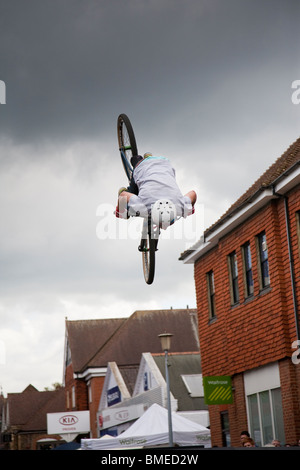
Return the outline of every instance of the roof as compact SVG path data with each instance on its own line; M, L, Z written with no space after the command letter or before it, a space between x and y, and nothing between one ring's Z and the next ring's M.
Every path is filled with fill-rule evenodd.
M158 335L165 332L173 334L172 343L172 351L180 352L191 351L199 351L199 344L197 324L197 309L170 309L168 310L146 310L136 311L128 319L84 320L77 322L67 321L68 335L74 372L82 372L88 368L106 367L108 362L116 362L120 368L124 366L133 366L139 364L141 355L145 350L152 353L161 352L161 347Z
M9 393L7 396L7 400L9 408L9 426L13 426L23 431L43 431L47 430L47 413L60 412L65 410L65 393L63 387L53 391L45 391L41 392L31 385L29 385L22 393Z
M169 353L168 356L170 388L174 397L178 400L178 411L208 409L207 405L205 405L203 397L191 397L182 378L183 375L197 375L201 374L201 368L200 353L187 352L182 354L174 353ZM155 355L154 353L153 358L164 378L165 378L165 358L163 354Z
M298 138L250 187L245 191L241 197L237 199L221 217L204 232L204 238L213 232L235 213L251 202L263 191L268 188L270 188L282 178L288 175L288 173L300 164L300 138ZM182 253L179 259L183 260L189 256L194 250L198 243L194 246Z
M126 320L125 318L116 318L112 319L77 320L73 321L66 320L66 327L69 345L71 350L72 361L74 372L78 372L82 370L88 362L105 344L118 329Z
M139 368L139 366L138 365L135 365L131 366L120 366L119 369L126 385L130 395L132 395L134 388Z

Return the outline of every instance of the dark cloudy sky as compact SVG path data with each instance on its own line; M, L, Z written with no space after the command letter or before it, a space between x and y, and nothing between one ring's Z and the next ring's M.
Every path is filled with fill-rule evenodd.
M196 307L192 266L177 261L181 252L198 240L203 230L216 220L299 135L300 106L292 103L292 81L300 79L299 38L300 2L294 0L0 0L0 79L6 84L6 104L0 105L0 382L5 393L22 391L30 382L40 389L62 379L64 332L64 318L81 319L128 316L137 309ZM119 113L127 113L133 123L140 153L148 151L170 157L176 169L178 182L183 192L193 188L198 192L197 216L181 223L162 239L157 256L157 272L153 286L145 285L138 251L139 221L116 221L113 214L118 188L126 184L118 153L116 123Z

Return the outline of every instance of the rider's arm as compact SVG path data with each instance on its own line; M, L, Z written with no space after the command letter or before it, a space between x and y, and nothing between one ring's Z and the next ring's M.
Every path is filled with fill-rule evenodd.
M138 187L135 182L133 177L132 175L130 182L129 187L128 185L127 191L136 195L138 195Z

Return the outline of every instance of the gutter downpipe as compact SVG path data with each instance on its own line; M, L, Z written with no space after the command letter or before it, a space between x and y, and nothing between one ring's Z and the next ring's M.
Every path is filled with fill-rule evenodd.
M293 302L294 314L296 330L296 338L299 342L300 339L299 322L298 308L297 305L296 290L294 270L294 264L292 251L290 231L289 213L288 202L288 196L277 193L273 185L273 194L280 197L284 199L285 215L286 229L288 246L289 260L290 270L291 282Z
M287 237L289 254L289 258L291 277L292 290L293 300L294 312L296 328L296 332L297 340L299 340L300 338L299 325L299 319L297 303L296 292L295 280L294 271L294 266L292 250L291 244L290 229L289 217L288 198L287 196L282 196L284 197L285 213L286 223Z

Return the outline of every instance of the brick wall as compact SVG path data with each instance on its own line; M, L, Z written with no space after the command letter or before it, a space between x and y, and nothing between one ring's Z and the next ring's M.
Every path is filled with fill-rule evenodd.
M279 364L281 387L282 400L286 442L292 444L296 444L300 436L300 395L300 365L296 365L288 358L279 361Z
M88 401L88 388L85 380L83 379L76 379L75 382L76 405L76 410L79 411L89 410Z
M66 406L66 410L83 411L88 409L88 389L87 384L84 379L74 379L73 374L73 368L72 363L66 368L65 377L65 384ZM72 392L73 386L75 389L75 406L72 405Z
M92 436L90 436L94 438L98 437L97 434L97 413L99 405L100 398L102 393L103 385L104 385L105 377L93 377L90 382L92 401L89 405L90 414L91 432Z
M208 375L226 374L231 375L274 361L291 354L291 343L296 339L289 265L287 239L285 229L285 217L283 199L273 202L219 242L218 246L208 253L195 263L195 278L202 366L203 374ZM256 250L256 237L262 230L266 232L269 259L270 281L270 288L260 290L258 260ZM241 246L250 241L253 268L254 294L252 298L245 299ZM234 249L237 254L240 299L237 305L231 306L227 257ZM214 270L216 311L216 320L209 322L209 311L207 293L206 272ZM300 210L299 192L291 196L291 225L293 237L293 250L298 255L296 233L295 210ZM295 260L299 284L299 256Z
M232 378L233 394L234 399L232 405L228 405L230 428L231 442L232 446L240 446L240 436L241 432L248 429L247 414L246 410L245 395L243 375L239 374Z
M87 382L83 379L74 379L73 372L73 368L72 363L66 368L65 377L66 408L66 410L74 410L79 411L90 410L90 421L91 437L97 437L97 413L100 399L104 383L105 377L95 377L91 378L89 383L90 391L90 396ZM75 387L75 407L72 407L72 388ZM91 396L92 401L89 400Z

